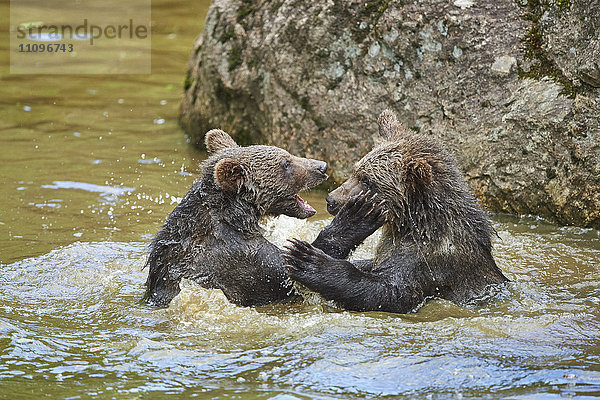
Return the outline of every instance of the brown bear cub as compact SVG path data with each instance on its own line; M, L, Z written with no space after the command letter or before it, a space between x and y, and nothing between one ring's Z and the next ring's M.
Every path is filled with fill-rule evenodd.
M149 267L145 298L150 304L165 306L180 292L179 283L182 278L190 279L207 288L220 288L231 302L243 306L256 306L295 298L281 255L283 251L263 238L259 222L262 217L268 215L285 215L298 218L308 218L317 212L296 193L311 188L327 179L325 162L293 156L284 150L273 146L238 146L228 134L220 130L211 130L206 134L205 143L208 151L214 154L203 163L201 176L168 217L164 226L150 245L150 253L145 266ZM346 257L348 253L376 230L384 216L377 210L360 210L368 207L368 198L362 196L356 204L350 205L323 230L312 245L335 257Z
M357 193L368 190L376 194L377 202L381 201L385 219L382 235L373 260L351 262L334 258L306 242L294 240L286 255L290 277L349 310L406 313L414 311L431 298L443 298L462 305L483 294L489 285L499 284L508 280L497 267L492 254L491 237L493 230L487 215L476 202L454 160L444 148L434 140L403 130L392 111L386 110L378 117L379 132L384 140L355 165L351 177L327 197L328 211L334 215Z

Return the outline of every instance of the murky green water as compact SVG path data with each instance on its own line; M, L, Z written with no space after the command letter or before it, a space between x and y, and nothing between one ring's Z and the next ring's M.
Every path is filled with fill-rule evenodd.
M513 283L484 303L466 310L446 302L433 302L414 315L339 312L313 298L304 304L251 309L231 306L220 292L204 290L189 283L168 309L154 309L140 303L146 271L140 271L150 239L191 183L202 155L189 147L175 122L188 53L201 26L207 2L172 2L153 1L153 74L149 76L8 76L8 8L1 4L0 148L2 184L0 188L0 393L1 399L60 398L134 399L139 398L258 398L282 400L340 398L502 398L533 399L568 397L600 397L600 236L598 231L554 226L532 218L495 217L497 262ZM281 245L290 236L312 239L327 221L317 218L304 222L283 217L263 222L273 241ZM305 196L326 217L322 193ZM357 252L357 257L368 257L376 237Z

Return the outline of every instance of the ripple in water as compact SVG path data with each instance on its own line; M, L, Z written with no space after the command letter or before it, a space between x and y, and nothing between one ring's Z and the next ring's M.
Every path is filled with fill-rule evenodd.
M182 290L167 309L150 308L141 302L146 271L142 271L147 243L78 243L57 249L45 255L1 266L0 278L0 342L3 350L0 377L3 393L20 393L34 380L57 382L54 394L63 397L96 393L89 398L146 393L199 394L228 397L247 392L264 393L267 398L365 398L392 396L444 398L450 395L469 397L549 398L574 395L594 397L600 393L600 317L597 305L600 292L600 253L590 232L561 233L558 228L535 234L518 223L518 230L506 223L495 223L500 238L496 243L496 257L501 268L514 280L505 289L464 309L446 301L431 301L416 314L357 313L340 310L316 297L300 304L244 308L231 305L220 290L206 290L189 281L182 282ZM328 221L302 221L281 217L263 222L268 238L280 246L291 236L311 241ZM376 234L354 253L356 258L369 257L377 240Z

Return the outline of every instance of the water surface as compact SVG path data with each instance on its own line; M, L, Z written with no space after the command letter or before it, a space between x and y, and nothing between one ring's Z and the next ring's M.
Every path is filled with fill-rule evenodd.
M303 304L245 308L230 305L219 290L204 290L189 281L168 309L151 308L140 302L146 273L142 270L149 241L192 182L205 155L190 148L176 122L188 53L201 26L208 1L169 3L153 1L153 73L148 76L8 76L8 8L0 4L0 56L3 62L0 89L0 152L2 181L0 199L0 398L136 399L191 398L247 399L446 398L501 398L528 399L600 397L600 236L597 230L555 226L535 218L493 217L498 236L494 241L496 261L513 283L466 309L443 301L433 301L417 313L408 315L344 312L312 295ZM281 246L288 237L314 238L327 221L322 192L304 196L320 212L307 222L284 217L262 221L269 238ZM355 258L371 257L377 234L355 253Z

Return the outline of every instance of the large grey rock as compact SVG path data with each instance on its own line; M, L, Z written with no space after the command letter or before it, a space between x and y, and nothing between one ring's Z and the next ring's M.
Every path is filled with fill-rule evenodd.
M600 11L589 15L584 12L598 6L598 1L537 2L529 6L506 0L415 1L408 4L392 1L215 0L209 11L205 26L192 51L180 120L193 143L201 144L204 132L218 126L234 134L237 140L277 145L304 156L327 160L338 182L345 177L354 163L371 148L377 115L385 108L394 109L406 127L440 138L454 152L478 198L492 210L544 216L561 223L600 227L600 103L599 74ZM553 79L543 77L542 70Z
M556 64L561 71L572 81L579 79L594 87L600 87L600 0L562 0L557 2L558 6L553 7L545 6L533 11L540 14L539 23L542 36L543 46L549 59Z

